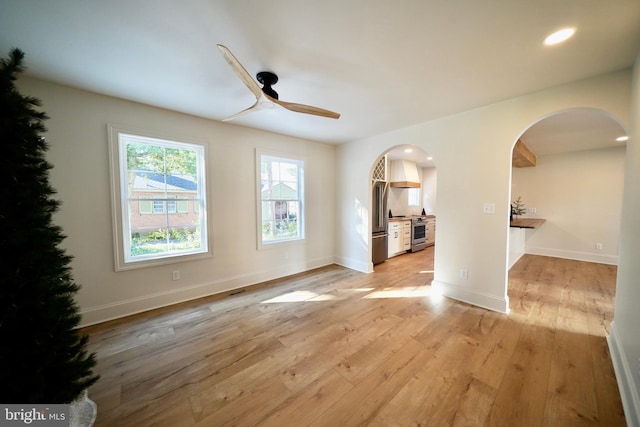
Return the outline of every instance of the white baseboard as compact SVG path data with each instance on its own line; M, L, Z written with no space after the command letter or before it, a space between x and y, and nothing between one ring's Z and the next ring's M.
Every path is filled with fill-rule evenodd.
M611 331L607 339L609 349L623 405L627 425L636 427L640 426L640 398L634 381L633 372L627 361L628 361L616 332L615 321L613 321L610 326Z
M618 265L618 255L609 255L590 252L584 252L570 251L550 248L530 247L527 246L525 250L526 254L545 256L575 260L580 261L592 262L613 265Z
M364 273L369 273L373 272L373 264L370 262L365 262L361 260L357 259L342 257L336 257L334 263L344 267Z
M300 264L290 264L266 271L254 272L248 274L229 277L211 282L143 296L87 308L81 309L82 320L80 327L83 327L155 309L209 296L228 293L234 290L246 287L267 281L299 273L328 265L334 264L334 258L324 258Z
M499 296L478 292L476 292L461 288L455 285L434 280L432 283L433 288L442 295L453 299L505 314L509 312L509 301L508 296L506 297Z
M508 269L511 269L524 254L525 253L510 253L509 256L509 262Z

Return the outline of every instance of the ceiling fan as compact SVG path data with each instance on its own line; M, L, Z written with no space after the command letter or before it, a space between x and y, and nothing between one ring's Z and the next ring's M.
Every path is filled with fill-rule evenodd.
M262 89L258 84L226 46L218 44L218 47L227 62L242 81L256 97L256 101L252 106L225 119L222 121L227 121L252 111L265 108L273 108L275 103L291 111L330 118L338 119L340 114L320 108L302 104L287 102L279 100L278 93L271 87L279 80L276 74L266 71L258 72L255 79L263 85Z

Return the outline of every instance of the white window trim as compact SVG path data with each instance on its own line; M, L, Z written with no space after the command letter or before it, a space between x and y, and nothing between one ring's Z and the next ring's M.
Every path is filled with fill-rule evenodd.
M107 124L109 151L112 222L113 230L114 270L119 271L129 270L171 264L199 259L210 258L212 254L211 229L212 231L211 221L207 207L209 196L207 190L208 150L206 141L190 138L161 135L143 130L112 124ZM125 262L125 253L123 231L124 222L129 218L124 218L122 212L122 189L120 164L121 164L119 144L120 134L124 134L146 138L150 138L168 142L181 142L201 146L203 151L203 160L200 187L205 200L205 205L202 210L204 217L203 221L207 228L207 233L202 233L202 242L205 247L203 251L198 253L173 255L151 259L132 262Z
M255 148L255 155L256 181L256 229L257 249L262 250L271 249L288 245L298 245L306 241L306 187L305 170L307 166L307 161L305 157L296 154L265 149ZM261 182L261 159L263 155L301 162L303 164L302 173L302 184L300 187L300 214L298 219L300 230L300 236L292 238L267 242L263 242L262 237L262 211Z

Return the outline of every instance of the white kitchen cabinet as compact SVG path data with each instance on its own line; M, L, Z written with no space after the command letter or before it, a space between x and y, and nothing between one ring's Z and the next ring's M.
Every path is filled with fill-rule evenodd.
M430 246L435 244L436 220L435 216L429 216L426 220L426 242L427 246Z
M401 250L401 225L399 221L388 221L388 257L392 257L398 254Z
M388 257L391 257L402 254L411 249L411 220L407 221L389 221L388 226Z
M402 251L407 251L411 249L411 237L412 225L412 221L408 220L410 221L402 221L403 239Z

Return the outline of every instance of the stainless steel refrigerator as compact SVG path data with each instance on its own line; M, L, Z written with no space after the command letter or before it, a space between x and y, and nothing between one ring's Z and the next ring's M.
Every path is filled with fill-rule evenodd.
M387 210L387 187L388 183L383 181L373 181L372 213L372 261L374 265L384 262L388 257L388 253Z

